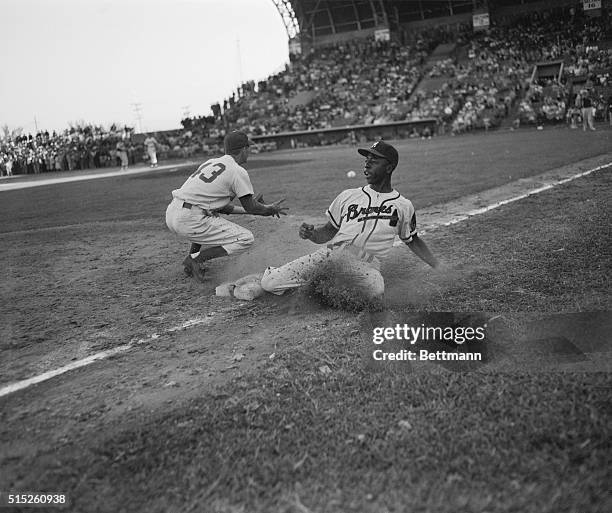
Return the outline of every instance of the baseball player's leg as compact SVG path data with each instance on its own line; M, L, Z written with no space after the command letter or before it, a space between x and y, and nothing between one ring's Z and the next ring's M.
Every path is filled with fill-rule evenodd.
M278 268L268 267L264 272L261 282L262 288L268 292L278 295L282 295L287 290L299 287L307 283L309 277L321 264L329 258L331 250L324 248L317 251L294 260Z
M186 209L182 207L184 201L174 198L166 209L166 224L173 233L188 239L191 243L192 254L197 252L204 253L212 248L219 247L223 248L226 254L233 254L242 252L249 248L254 240L253 234L248 230L223 218L204 215L199 208Z
M219 238L215 236L214 230L207 226L212 218L203 215L202 211L196 208L188 209L183 208L183 201L175 198L168 206L166 212L166 224L173 233L192 241L189 255L183 261L185 272L190 276L194 275L202 282L204 278L204 270L200 268L200 263L209 259L227 255L227 251L217 243ZM243 240L248 240L250 232L242 236ZM204 252L201 246L206 245Z
M150 148L147 152L150 160L150 164L151 166L155 166L157 165L157 161L156 152L155 150L150 150Z
M175 198L169 205L166 212L166 223L169 229L174 233L185 238L189 239L190 235L189 231L185 229L187 223L191 222L190 219L191 215L190 211L183 208L183 201ZM184 270L187 275L192 276L195 263L186 258L183 262ZM191 243L189 254L189 256L193 255L195 258L199 255L202 245L198 243ZM198 273L198 276L203 277L202 273Z
M355 289L361 292L364 296L372 299L380 297L384 294L385 287L383 278L380 272L375 268L362 261L357 261L353 260L341 273L342 283L346 284Z
M592 130L596 130L595 126L594 125L594 115L593 108L592 108L588 110L588 125L591 131Z
M194 244L200 244L202 248L199 253L204 257L200 260L206 260L217 256L221 256L217 250L219 247L223 250L225 255L237 254L245 251L250 248L254 241L254 236L249 230L238 225L224 218L207 216L202 219L198 219L192 224L188 238Z
M274 294L281 295L287 290L305 285L309 281L324 262L334 260L339 264L333 266L339 282L348 285L368 297L373 298L382 296L384 292L384 280L380 272L370 264L355 258L351 251L343 249L331 250L325 248L292 261L278 268L267 268L261 280L261 285L263 289Z
M184 219L181 228L183 235L192 242L191 251L183 262L187 274L194 275L198 280L203 281L204 271L200 265L209 260L229 255L241 253L249 248L254 241L253 234L248 230L223 218L198 215L196 210L194 215L188 216Z
M184 236L182 227L184 220L185 213L182 207L183 202L175 198L170 203L167 208L165 218L167 227L174 233L178 235Z

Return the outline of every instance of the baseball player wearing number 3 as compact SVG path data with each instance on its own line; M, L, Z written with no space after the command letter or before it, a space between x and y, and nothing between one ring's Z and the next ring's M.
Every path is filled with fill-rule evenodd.
M336 197L327 211L328 222L318 227L304 223L299 229L299 236L319 244L325 244L324 248L288 263L278 268L266 268L260 284L264 290L279 295L288 290L305 284L314 271L332 256L347 261L346 277L365 295L374 298L381 296L384 292L384 281L379 269L381 260L387 256L397 236L420 258L436 269L438 263L424 242L417 236L415 211L412 203L391 187L391 176L399 161L398 153L394 147L382 141L378 141L368 149L358 149L359 153L365 157L364 174L368 185L343 191Z
M248 161L250 141L244 132L233 131L224 138L225 156L206 161L188 178L180 189L172 191L173 198L166 211L166 224L172 232L187 239L192 243L190 253L183 262L185 272L203 283L205 271L201 264L211 259L241 252L249 248L254 240L253 234L248 230L219 216L219 214L248 214L279 217L286 214L286 207L281 206L283 199L268 205L260 201L261 196L255 197L253 189L248 173L241 165ZM236 196L240 201L242 206L235 206L230 203Z

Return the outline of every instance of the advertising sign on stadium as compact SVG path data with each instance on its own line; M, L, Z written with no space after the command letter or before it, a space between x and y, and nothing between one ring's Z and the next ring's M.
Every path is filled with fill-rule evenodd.
M481 30L488 29L490 25L489 13L488 12L484 13L477 13L479 14L473 13L473 24L474 30Z
M599 9L601 9L601 4L602 4L601 0L583 0L583 5L584 11Z
M374 34L376 42L377 41L389 41L390 39L390 32L389 28L380 28L375 30Z

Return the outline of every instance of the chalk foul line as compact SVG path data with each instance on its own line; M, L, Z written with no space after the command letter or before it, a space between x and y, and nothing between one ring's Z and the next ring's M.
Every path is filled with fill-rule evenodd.
M474 216L480 215L503 206L526 198L599 171L612 167L612 161L591 169L577 173L558 179L544 178L540 184L536 185L529 179L524 179L474 195L467 196L459 200L448 202L446 210L443 205L435 205L419 211L421 218L420 226L424 228L418 231L423 234L432 231L438 228L450 226L466 220ZM501 193L506 187L514 185L520 182L524 182L512 196L492 202L482 207L474 208L465 211L466 204L475 203L488 195L492 198L499 197ZM393 246L399 246L404 244L401 240L397 239ZM447 211L446 213L440 212L441 209ZM537 180L537 176L532 178Z
M21 381L9 384L0 389L0 398L53 378L68 372L88 365L96 361L102 360L127 351L137 346L157 339L164 335L202 325L210 324L217 313L228 313L237 308L233 306L208 315L188 320L180 324L149 336L78 360L64 366ZM541 186L529 189L517 195L494 202L488 205L461 213L454 213L438 216L436 221L436 216L432 213L430 222L426 223L427 231L456 224L472 217L520 200L601 170L612 167L612 161L591 169L549 182ZM402 241L397 241L394 245L402 245ZM434 209L442 207L438 205L430 208Z
M135 347L157 339L164 335L171 333L198 326L210 324L215 316L215 312L204 317L194 318L172 327L165 330L160 333L155 333L147 337L107 350L99 352L61 367L24 380L9 384L0 389L0 397L2 397L45 381L68 372L88 365L96 361L105 359L127 351Z

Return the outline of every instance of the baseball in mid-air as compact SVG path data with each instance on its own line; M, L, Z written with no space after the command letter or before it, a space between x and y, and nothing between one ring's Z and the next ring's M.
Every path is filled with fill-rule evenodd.
M356 175L355 171L351 170L349 171L348 171L346 175L347 175L348 178L354 178Z

